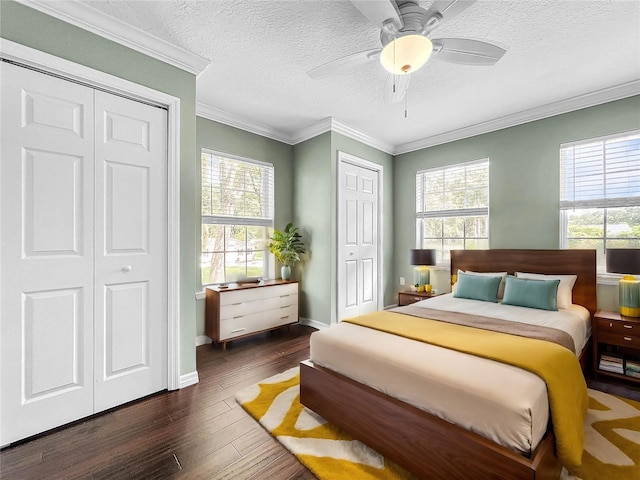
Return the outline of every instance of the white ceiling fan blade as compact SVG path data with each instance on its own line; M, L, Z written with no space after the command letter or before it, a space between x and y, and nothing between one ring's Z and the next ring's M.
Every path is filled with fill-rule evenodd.
M383 97L385 103L396 103L400 102L404 99L410 83L411 78L411 74L401 75L395 75L391 73L388 73L384 88Z
M490 66L495 64L506 52L506 50L493 44L476 40L456 38L445 38L443 39L431 39L434 47L433 54L434 58L442 61L459 64L482 66Z
M379 58L381 50L379 48L364 51L352 54L332 61L308 71L307 74L312 78L319 78L338 74L351 72L355 69Z
M477 0L435 0L434 2L427 11L426 16L427 19L426 26L427 31L431 31L444 23L449 21L454 18L473 4Z
M400 29L402 26L398 8L394 0L351 0L351 3L372 23L382 29L390 19L395 25L396 29Z

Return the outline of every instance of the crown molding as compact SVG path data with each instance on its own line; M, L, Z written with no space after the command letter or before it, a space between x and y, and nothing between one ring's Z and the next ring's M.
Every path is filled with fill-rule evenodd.
M290 134L273 128L265 124L249 120L241 116L198 102L196 106L196 115L214 121L291 145L295 145L330 131L336 132L389 154L393 154L392 145L380 141L337 120L332 117L328 117Z
M355 129L337 120L333 119L331 128L334 132L339 133L367 145L394 156L396 148L394 145L372 137L365 133Z
M291 144L294 145L305 141L332 130L332 125L333 121L332 117L327 117L296 132L291 135Z
M220 123L252 133L288 144L292 144L291 137L286 133L265 124L249 120L239 115L198 102L196 104L196 115Z
M17 0L19 3L105 38L197 76L210 64L210 60L181 48L102 12L79 1L60 2L40 0Z
M598 105L634 96L640 94L640 80L635 80L627 83L563 100L477 124L404 144L398 146L393 153L397 155L459 140L507 128Z

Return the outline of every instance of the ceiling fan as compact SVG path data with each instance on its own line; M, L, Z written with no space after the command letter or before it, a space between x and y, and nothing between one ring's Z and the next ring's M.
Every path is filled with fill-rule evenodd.
M418 5L418 0L351 0L355 7L373 24L381 28L380 37L382 48L371 49L349 55L327 63L306 72L313 79L351 71L370 62L378 60L389 73L384 91L384 100L389 103L401 101L405 96L412 74L424 65L431 56L446 62L478 66L492 66L506 53L505 49L493 44L477 40L458 38L431 38L431 34L436 28L449 21L473 4L477 0L435 0L427 11Z

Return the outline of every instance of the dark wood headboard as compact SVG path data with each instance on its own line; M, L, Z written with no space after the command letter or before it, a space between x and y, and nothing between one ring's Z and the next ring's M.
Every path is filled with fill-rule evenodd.
M579 249L553 250L503 249L494 249L490 250L451 250L451 274L456 275L458 270L468 270L480 272L502 272L507 271L510 275L518 271L531 273L552 274L573 274L578 276L573 289L573 303L581 305L588 309L593 316L597 308L596 285L596 251Z

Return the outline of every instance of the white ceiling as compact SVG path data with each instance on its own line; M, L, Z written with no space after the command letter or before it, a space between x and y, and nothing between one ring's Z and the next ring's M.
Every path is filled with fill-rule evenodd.
M404 118L404 104L385 104L381 96L387 74L376 61L354 72L315 80L305 75L308 70L344 55L379 47L379 30L368 22L349 0L223 0L203 1L181 0L146 1L98 0L83 3L212 62L197 78L197 102L208 112L276 132L286 138L329 117L369 136L394 153L456 131L462 133L474 127L496 125L495 119L529 118L528 112L553 111L553 105L580 106L579 100L626 85L623 96L640 92L640 0L481 0L435 31L431 37L462 37L488 41L507 49L505 56L493 67L472 67L431 60L413 76L408 94L408 118ZM427 9L432 0L420 0L420 5Z

